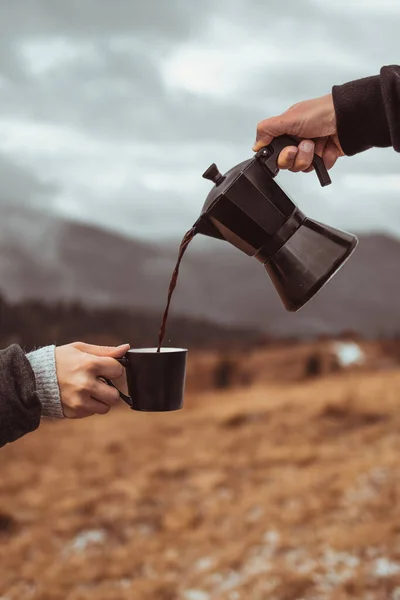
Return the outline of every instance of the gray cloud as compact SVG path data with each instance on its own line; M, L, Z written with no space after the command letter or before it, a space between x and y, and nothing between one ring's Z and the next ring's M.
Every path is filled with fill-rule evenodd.
M60 70L51 70L40 77L31 76L5 89L0 97L0 108L5 113L29 115L34 119L64 123L89 131L92 135L114 138L119 137L129 138L135 141L145 140L164 141L191 139L223 139L238 142L254 123L256 111L242 106L239 99L232 98L222 102L209 98L200 98L190 92L170 93L161 80L159 63L162 51L149 53L145 44L132 45L124 49L114 48L106 42L95 42Z
M158 1L104 0L24 0L0 0L3 17L0 27L0 150L32 174L32 180L46 181L46 203L61 213L142 235L178 235L196 215L209 188L200 175L212 160L224 169L249 156L257 121L305 98L328 92L333 84L378 72L381 65L393 62L397 54L397 22L390 11L352 10L326 0L286 1L284 11L279 0L207 0L194 4L184 0ZM398 173L399 157L392 151L371 151L353 159L340 161L332 174L334 185L328 195L315 185L311 176L281 174L296 200L323 219L324 214L342 226L368 228L378 222L399 230L395 190L390 192L386 181L384 197L374 205L377 187L357 194L348 176L376 173L380 178ZM0 169L9 197L32 197L27 188L21 191L18 175L4 175ZM359 214L360 199L368 197L369 209Z
M43 181L34 175L31 170L19 165L4 155L0 154L0 180L1 184L0 199L0 203L5 204L23 206L27 206L34 204L42 206L46 206L56 192L56 188L52 185Z
M176 39L190 35L192 28L208 18L209 10L213 3L209 0L204 0L200 3L189 3L184 0L147 0L143 2L124 0L70 0L66 3L61 0L16 0L12 2L1 0L0 6L3 17L0 24L0 33L2 37L11 38L18 36L41 36L58 34L74 37L108 36L116 34L153 33Z

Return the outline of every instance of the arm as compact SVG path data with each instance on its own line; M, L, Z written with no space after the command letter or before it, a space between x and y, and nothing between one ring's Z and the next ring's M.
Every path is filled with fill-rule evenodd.
M41 404L36 393L34 373L30 364L21 348L17 345L13 345L8 348L0 351L0 447L5 445L36 429L39 425L41 413Z
M382 68L379 75L361 79L333 87L332 92L337 122L337 132L342 147L345 154L350 156L373 147L392 147L400 153L400 66L387 66Z
M345 155L351 156L372 147L392 147L400 153L400 66L393 66L382 67L379 75L361 79L333 87L332 92L319 98L299 102L280 115L263 120L257 125L257 138L252 150L258 151L261 147L270 143L274 137L287 133L303 139L298 148L294 146L285 148L280 154L277 165L282 169L288 169L295 172L310 170L314 152L322 157L327 168L331 169L339 157Z
M38 428L41 416L77 418L81 418L97 414L105 414L120 400L118 391L101 382L99 378L104 377L115 379L122 376L123 368L115 359L123 356L129 348L128 344L117 347L102 347L77 342L69 345L59 347L51 346L45 347L26 355L19 346L15 345L0 351L0 447Z

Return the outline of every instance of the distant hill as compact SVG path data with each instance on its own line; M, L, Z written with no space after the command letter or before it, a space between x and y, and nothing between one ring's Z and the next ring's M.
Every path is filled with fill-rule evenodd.
M360 243L354 255L337 275L309 305L296 314L286 313L261 265L223 242L210 241L209 249L195 240L185 257L171 313L233 326L260 329L277 336L301 336L338 333L349 329L371 336L400 332L400 242L385 235L368 235L360 237ZM0 292L13 301L28 298L55 300L79 300L88 305L107 306L123 306L132 310L161 311L164 305L167 287L176 258L178 239L174 250L170 244L163 246L148 244L93 227L62 220L29 209L2 206L0 225Z
M153 347L157 345L160 322L160 312L133 311L122 308L90 308L74 303L66 305L57 303L51 305L38 300L30 300L19 303L9 303L0 297L0 347L5 347L13 343L18 343L27 350L37 347L52 344L60 345L81 340L91 343L103 345L117 345L128 341L133 347ZM228 327L205 320L171 315L165 336L164 345L198 350L202 349L220 351L239 349L243 352L258 345L265 345L268 340L259 331L248 328Z

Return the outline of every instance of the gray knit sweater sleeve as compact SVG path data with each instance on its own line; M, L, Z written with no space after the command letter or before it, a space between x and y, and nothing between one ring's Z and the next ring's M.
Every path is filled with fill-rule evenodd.
M36 392L42 407L42 416L54 418L63 418L63 413L57 376L55 357L55 345L43 347L26 355L30 363L35 376L36 384Z

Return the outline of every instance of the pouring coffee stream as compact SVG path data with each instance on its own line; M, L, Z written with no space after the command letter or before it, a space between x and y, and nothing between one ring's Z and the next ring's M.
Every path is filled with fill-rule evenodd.
M297 311L316 295L320 290L336 273L351 255L357 245L358 241L355 235L322 224L306 217L276 182L275 178L279 171L277 162L280 152L287 146L297 145L301 141L287 135L283 135L274 139L269 145L262 148L251 158L235 166L223 175L213 163L202 176L215 184L205 202L200 217L191 229L185 234L180 247L178 258L170 283L167 302L160 328L158 352L160 351L165 332L167 318L173 292L176 286L181 261L189 244L197 233L227 241L248 255L257 259L266 269L286 309L292 312ZM313 165L321 186L329 185L331 181L322 159L314 154Z
M166 325L173 293L176 287L181 262L188 246L196 234L196 223L191 229L187 231L183 238L179 248L178 257L169 285L166 306L163 315L159 332L157 353L159 353L165 336Z

